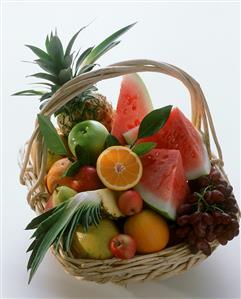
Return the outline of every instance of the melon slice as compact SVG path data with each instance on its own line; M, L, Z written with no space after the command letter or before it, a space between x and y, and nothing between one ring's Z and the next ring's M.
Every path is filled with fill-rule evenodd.
M123 137L123 133L139 125L143 118L153 109L151 100L149 94L145 85L141 78L136 73L123 76L120 91L117 107L116 113L113 121L111 134L117 138L121 144L126 144L125 140Z
M186 198L189 193L189 187L185 175L182 163L182 159L179 150L153 149L152 151L141 158L143 166L143 174L139 183L135 186L135 190L139 192L146 203L165 217L174 220L176 215L176 211L179 206Z
M173 149L177 149L180 151L186 176L190 180L195 179L203 175L209 174L211 167L210 159L209 159L206 147L199 132L193 125L184 115L179 109L175 107L172 110L169 118L163 128L158 132L152 136L141 140L138 142L152 141L157 143L157 148ZM138 132L138 127L136 127L131 130L123 134L127 143L130 144L136 139Z

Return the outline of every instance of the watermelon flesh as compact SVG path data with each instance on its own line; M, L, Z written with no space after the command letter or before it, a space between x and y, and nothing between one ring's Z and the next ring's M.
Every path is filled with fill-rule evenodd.
M180 151L186 176L189 180L198 178L200 176L209 174L211 167L210 159L209 159L206 147L199 132L177 107L173 108L167 121L165 125L161 128L159 132L150 137L137 141L142 142L152 141L157 143L157 148L176 149ZM136 139L138 132L138 127L137 127L127 132L123 135L125 138L127 143L130 144Z
M184 202L189 192L189 187L185 175L183 167L182 160L179 150L154 149L149 153L140 158L143 165L143 174L139 183L135 186L135 190L139 192L143 199L147 204L167 218L174 220L176 216L176 211L180 204Z
M152 103L146 87L144 83L140 77L136 73L123 76L117 106L116 113L113 122L111 134L117 138L122 145L126 144L123 134L129 130L139 125L144 117L151 111L153 110Z

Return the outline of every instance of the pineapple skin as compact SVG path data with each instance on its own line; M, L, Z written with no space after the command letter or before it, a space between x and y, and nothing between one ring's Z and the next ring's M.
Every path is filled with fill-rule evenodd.
M96 94L91 94L91 98L87 99L75 106L71 107L69 113L65 112L61 112L61 113L57 115L57 122L61 133L67 136L73 127L78 123L85 120L94 120L98 121L104 125L110 133L112 127L112 123L114 115L114 111L111 103L107 101L106 97L98 93L94 93Z

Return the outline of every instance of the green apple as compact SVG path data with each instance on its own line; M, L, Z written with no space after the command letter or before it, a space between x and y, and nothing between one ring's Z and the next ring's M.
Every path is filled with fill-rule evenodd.
M71 198L72 197L78 193L74 190L66 186L61 186L56 188L52 196L53 206L57 206L59 204Z
M107 137L109 133L105 126L98 122L94 120L87 120L79 123L74 126L70 132L68 137L68 141L69 147L74 156L76 156L75 149L78 144L84 150L89 153L91 162L95 163L97 159L100 154L104 149L106 137Z

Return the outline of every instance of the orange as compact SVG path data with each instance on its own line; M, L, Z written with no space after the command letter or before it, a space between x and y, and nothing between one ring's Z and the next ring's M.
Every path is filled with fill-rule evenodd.
M72 186L73 178L67 177L63 177L63 176L65 172L68 168L70 166L71 162L68 158L63 158L59 160L58 160L53 164L48 173L46 179L46 184L49 192L52 194L55 188L59 185L65 185L70 187L71 188Z
M136 185L139 181L142 175L142 165L140 160L138 156L132 151L128 147L120 146L112 146L103 151L98 158L97 163L97 172L103 184L110 189L120 191L129 189Z
M157 252L165 248L169 240L169 229L167 224L163 217L151 210L144 210L137 214L132 216L127 219L124 225L124 232L132 237L136 241L137 247L137 252L142 254L149 253Z

